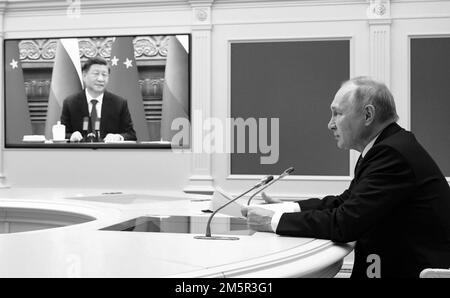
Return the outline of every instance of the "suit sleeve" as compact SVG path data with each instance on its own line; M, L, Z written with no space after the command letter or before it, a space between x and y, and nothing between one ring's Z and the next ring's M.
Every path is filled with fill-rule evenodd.
M361 235L372 228L386 216L405 201L414 188L414 174L410 166L398 152L388 146L380 146L367 161L367 166L363 168L358 178L344 195L346 199L336 207L328 208L311 209L300 212L283 214L277 228L277 234L284 235L328 239L338 242L348 242L357 240ZM324 204L317 203L319 207L332 206L342 198L331 198Z
M298 201L301 211L312 210L320 210L332 208L336 208L342 204L349 196L349 190L345 190L341 195L335 196L330 195L325 197L321 199L315 198L307 199L309 200Z
M124 100L123 107L121 111L121 115L120 119L121 123L120 128L120 133L124 138L124 140L137 140L136 135L136 133L134 129L132 120L128 107L127 102L128 101Z

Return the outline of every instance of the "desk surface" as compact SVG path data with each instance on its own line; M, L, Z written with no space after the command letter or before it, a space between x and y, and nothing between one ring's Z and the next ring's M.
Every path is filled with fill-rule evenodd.
M141 192L137 193L107 194L100 190L36 189L1 189L0 194L0 211L9 208L27 208L62 211L81 214L97 218L93 221L64 227L7 234L0 234L0 277L308 277L325 277L334 276L339 270L342 264L342 260L353 248L348 244L337 244L327 240L307 238L284 237L269 233L256 233L252 235L240 235L238 241L208 240L194 239L195 234L170 233L153 233L105 231L99 229L140 216L155 215L188 215L210 217L200 211L209 206L208 197L189 195L172 195Z

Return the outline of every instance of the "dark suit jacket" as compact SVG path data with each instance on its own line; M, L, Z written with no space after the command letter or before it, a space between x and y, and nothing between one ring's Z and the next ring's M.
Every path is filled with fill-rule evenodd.
M297 213L286 213L282 215L276 233L283 235L330 239L336 242L349 242L356 241L355 252L355 260L352 274L352 278L367 278L367 268L374 263L372 259L366 259L371 254L379 255L381 277L407 277L418 278L420 271L426 268L450 268L450 190L449 185L437 165L412 134L394 123L383 130L356 170L355 176L347 190L339 196L326 196L321 200L315 198L298 202L302 211Z
M100 132L101 138L104 138L108 133L121 134L125 140L136 140L136 135L126 100L112 93L105 91L104 93L101 111ZM85 92L84 90L76 94L70 96L64 100L61 117L61 123L66 126L66 137L69 138L73 132L78 131L82 133L83 118L90 115L89 114L88 106Z

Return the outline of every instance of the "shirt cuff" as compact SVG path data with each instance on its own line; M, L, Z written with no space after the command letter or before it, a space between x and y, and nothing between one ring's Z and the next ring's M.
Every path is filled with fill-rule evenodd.
M278 208L270 208L271 210L276 209L274 214L271 220L271 225L273 233L274 232L276 232L279 222L283 213L292 212L300 212L301 210L299 204L295 202L284 202L286 203L276 204L268 204L271 205L280 205L276 207Z

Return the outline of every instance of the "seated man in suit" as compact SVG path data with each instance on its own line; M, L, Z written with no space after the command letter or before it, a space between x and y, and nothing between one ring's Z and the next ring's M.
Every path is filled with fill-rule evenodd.
M108 82L110 71L107 61L100 57L94 57L87 60L82 69L85 90L70 96L64 100L61 117L61 123L65 125L67 138L72 142L77 142L82 140L83 123L84 119L89 119L88 128L88 132L92 132L95 127L96 119L100 119L100 136L105 142L112 141L136 140L136 135L126 100L105 90Z
M358 77L344 83L336 95L331 105L331 119L328 125L341 149L353 149L361 152L355 171L354 177L349 186L341 195L330 195L320 199L315 198L294 202L285 202L274 205L268 204L265 209L254 205L241 210L247 217L248 224L253 230L275 232L282 235L328 239L338 242L352 242L356 240L354 265L351 278L383 277L397 277L418 278L421 271L426 268L450 268L450 190L449 185L439 168L430 156L411 133L400 127L396 122L398 118L392 94L385 85L365 77ZM274 200L264 194L263 199L274 204Z

